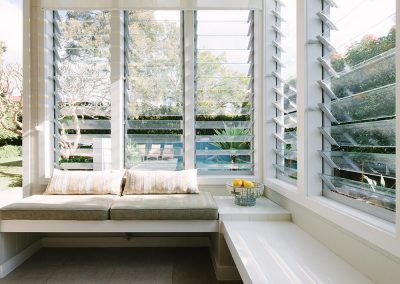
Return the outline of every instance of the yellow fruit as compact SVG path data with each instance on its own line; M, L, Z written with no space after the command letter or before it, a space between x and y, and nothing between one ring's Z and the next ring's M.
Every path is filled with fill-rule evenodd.
M239 187L243 186L243 181L240 179L234 179L232 184L233 184L234 187Z
M254 183L250 181L248 181L246 180L243 184L243 186L247 188L251 188L254 187Z

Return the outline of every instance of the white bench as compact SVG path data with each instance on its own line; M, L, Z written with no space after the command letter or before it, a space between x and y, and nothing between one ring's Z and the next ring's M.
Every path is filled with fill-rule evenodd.
M222 231L237 268L244 283L271 283L275 284L294 283L324 283L355 284L359 283L366 284L372 282L346 262L293 223L289 222L249 221L229 221L223 221Z

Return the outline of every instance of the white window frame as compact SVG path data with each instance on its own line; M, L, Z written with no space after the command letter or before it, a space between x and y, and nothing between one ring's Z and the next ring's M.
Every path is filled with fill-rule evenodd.
M118 9L112 9L110 18L111 64L111 96L112 100L111 113L111 120L112 168L117 170L124 168L124 98L124 45L123 30L124 20L123 11ZM44 187L48 182L54 167L54 156L52 155L54 147L52 123L53 119L52 107L47 98L48 94L49 83L44 80L46 71L52 63L52 56L46 56L45 48L40 46L48 41L44 34L48 33L45 27L47 21L45 14L49 12L45 5L50 5L46 1L37 4L41 12L38 17L38 24L39 30L37 38L39 45L39 56L38 61L40 76L35 80L39 83L38 93L43 95L38 97L38 113L40 123L40 129L38 150L39 156L45 158L39 160L38 174L40 187ZM183 15L184 37L183 37L185 60L184 69L185 85L184 134L184 165L185 169L194 169L195 161L195 111L194 106L195 102L194 93L194 41L195 35L194 20L194 11L183 9ZM253 123L254 139L254 175L243 175L237 177L260 181L262 180L262 111L262 100L261 96L262 82L261 78L262 74L262 59L262 31L261 26L262 10L254 10L254 119ZM200 185L213 185L222 186L231 181L232 175L198 175L198 181ZM51 9L59 10L68 8L60 4L60 8L52 1ZM218 7L229 10L229 6L225 3L226 7ZM75 9L83 9L81 6ZM233 5L231 9L237 8Z
M255 11L255 92L256 104L263 105L265 109L255 108L255 153L256 160L255 177L260 178L263 172L264 182L269 189L306 208L342 229L352 233L361 240L367 241L395 256L400 257L400 182L396 183L396 224L389 223L355 209L321 196L321 181L318 175L321 171L322 164L318 151L321 147L322 139L316 127L320 125L311 119L315 116L322 117L319 110L307 108L314 103L308 98L321 98L320 94L316 95L317 88L315 74L321 74L320 64L315 61L321 50L321 46L315 39L315 35L320 32L320 21L316 15L321 5L321 0L298 0L297 29L297 40L298 54L297 59L298 89L298 162L298 185L296 186L275 178L270 159L276 156L267 145L273 145L268 135L270 128L266 122L271 112L271 107L267 106L270 89L268 74L271 47L266 40L270 31L264 28L270 20L266 16L271 10L271 0L264 0L264 17L261 11ZM43 35L44 19L43 10L40 1L25 0L24 5L24 49L23 56L24 88L23 97L24 101L23 116L23 187L24 197L41 191L48 181L49 176L45 169L51 169L52 161L45 160L40 154L46 151L43 145L39 143L39 137L49 135L42 126L48 118L39 104L44 105L43 96L39 96L40 84L44 84L44 77L39 77L39 74L44 74L45 57L43 47L39 42L41 32ZM223 184L229 177L200 177L200 183L209 184ZM400 99L396 104L396 145L400 145ZM71 9L80 7L60 7L57 3L81 4L85 1L42 1L52 4L54 9ZM396 92L400 94L400 56L396 56ZM396 179L400 181L400 151L396 151ZM396 30L400 31L400 0L397 0L396 15ZM400 35L396 35L396 46L400 47ZM315 144L307 144L315 139ZM223 1L227 6L229 1Z
M321 80L322 68L317 59L322 53L322 45L315 39L321 32L321 22L316 13L321 10L323 0L297 0L297 17L297 107L298 127L297 131L298 139L298 182L296 186L275 178L271 165L274 158L270 147L266 146L267 142L271 143L271 138L266 137L271 128L267 122L265 129L264 140L266 168L264 178L265 185L271 190L283 196L291 201L304 207L341 228L346 230L361 239L367 241L384 250L400 258L400 184L396 182L396 204L397 210L395 224L389 222L329 198L322 196L322 182L318 174L322 172L322 160L318 151L322 149L322 138L318 128L322 123L322 116L317 104L322 100L322 92L316 81ZM266 111L271 110L270 103L273 95L268 84L268 74L270 74L268 56L271 47L266 40L264 48L266 56L264 73L265 79L264 94L265 118L266 123L271 117ZM396 101L396 144L400 146L400 101ZM265 0L265 23L271 22L270 15L274 0ZM400 56L396 56L396 91L400 94ZM400 179L400 152L396 150L396 179ZM400 1L398 0L396 10L396 29L400 31ZM400 46L400 36L396 35L396 46ZM269 25L265 25L265 33L267 36Z

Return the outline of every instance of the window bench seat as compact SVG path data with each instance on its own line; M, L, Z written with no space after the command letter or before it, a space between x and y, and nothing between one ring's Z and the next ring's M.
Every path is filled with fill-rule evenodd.
M0 208L0 232L7 232L176 232L213 232L218 231L218 206L209 192L202 192L198 194L150 195L130 195L125 196L101 195L34 195L23 199Z
M354 284L359 283L365 284L372 282L350 265L293 223L289 222L247 221L224 221L222 231L237 268L244 283L348 283Z

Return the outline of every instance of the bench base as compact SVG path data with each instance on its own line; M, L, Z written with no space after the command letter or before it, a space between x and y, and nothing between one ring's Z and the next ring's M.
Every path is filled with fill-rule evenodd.
M4 232L11 233L11 232L38 233L140 233L147 233L190 232L218 232L219 224L219 220L115 220L93 221L59 220L2 220L0 223L0 232Z
M336 255L321 243L316 240L293 223L287 222L276 222L254 221L250 222L234 221L223 222L222 232L225 237L228 246L242 279L245 284L256 283L333 283L372 284L372 282L348 263Z

